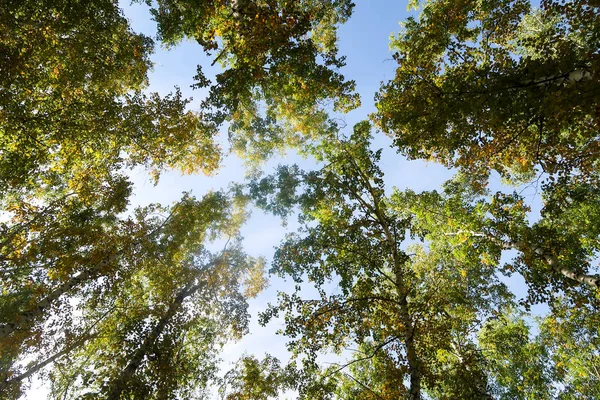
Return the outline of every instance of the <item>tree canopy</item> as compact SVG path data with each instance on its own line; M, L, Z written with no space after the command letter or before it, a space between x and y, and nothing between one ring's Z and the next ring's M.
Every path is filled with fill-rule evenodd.
M486 2L470 1L425 1L419 19L411 18L404 22L404 30L391 41L398 64L395 78L384 84L377 96L378 111L374 117L382 131L392 136L398 149L409 157L430 159L474 173L486 175L491 169L514 179L527 179L536 171L554 175L569 176L573 174L590 179L597 179L598 161L598 110L600 54L600 23L597 17L598 3L594 1L542 1L538 9L525 0L495 0Z
M202 3L188 0L162 0L152 4L152 13L158 25L158 38L168 45L174 45L185 38L193 39L225 69L216 76L215 82L210 82L203 73L200 64L195 78L197 87L210 87L210 94L203 105L208 111L208 119L218 125L230 121L229 134L233 147L240 154L255 162L263 160L274 152L301 145L309 140L318 138L335 129L337 124L327 115L331 108L342 111L352 109L359 104L358 95L353 92L354 82L346 80L339 70L344 64L344 58L337 55L336 35L338 26L349 18L354 4L349 0L308 0L214 1ZM334 103L328 108L325 103Z
M338 117L361 106L355 83L342 74L346 59L339 49L340 26L350 20L355 6L351 0L142 0L158 28L154 39L134 31L116 0L5 1L0 11L0 398L26 397L32 377L45 380L51 399L153 399L208 398L262 400L292 396L301 399L592 399L600 397L600 188L599 169L600 77L600 5L597 1L542 0L539 5L523 0L428 0L408 2L415 11L390 40L396 74L375 93L375 110L348 130ZM247 162L247 176L197 196L185 191L173 205L145 201L133 208L133 168L142 169L157 184L164 172L218 174L223 156L232 153ZM206 96L193 104L177 86L168 94L149 91L154 44L172 49L185 40L193 41L219 71L211 79L200 61L192 88L206 90ZM259 324L286 338L289 354L245 354L226 372L220 359L224 346L250 332L249 301L267 287L266 265L277 282L288 279L257 316ZM297 229L282 237L270 260L252 253L241 234L252 209L297 222ZM440 186L422 191L392 186L389 167L404 158L434 161L454 170L455 176ZM292 150L310 159L309 165L281 164L272 172L264 167L273 155ZM389 136L400 156L383 156L382 137ZM534 200L523 194L528 186L537 189ZM229 143L218 144L225 128Z

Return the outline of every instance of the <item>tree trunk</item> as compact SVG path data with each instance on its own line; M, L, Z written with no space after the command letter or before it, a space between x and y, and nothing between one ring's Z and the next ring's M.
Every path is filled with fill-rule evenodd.
M421 399L421 382L420 361L416 349L414 338L414 326L410 315L407 298L407 291L404 284L404 280L400 268L400 264L396 263L395 268L396 282L398 293L400 297L400 316L403 327L404 341L406 348L410 379L409 400L417 400Z
M30 377L34 374L38 372L45 367L65 355L69 353L73 350L82 345L88 340L98 335L85 335L81 338L72 343L59 352L36 364L30 367L24 372L0 383L0 393L2 393L7 387L11 385L19 382Z
M354 192L353 193L357 201L365 207L365 212L374 214L381 228L385 239L382 245L387 247L390 253L390 257L395 276L395 284L399 297L400 317L403 328L404 343L406 347L406 354L409 370L410 382L409 395L408 400L421 400L421 364L416 349L414 337L415 331L408 304L408 289L405 283L402 268L405 262L399 253L397 243L397 239L395 230L390 228L390 219L385 212L380 206L382 202L382 193L375 189L371 184L368 176L364 174L359 166L350 157L349 159L354 165L364 185L367 189L371 196L373 201L372 206L363 200L360 195Z
M550 267L556 272L568 278L590 286L596 289L600 289L600 277L596 276L583 274L579 274L561 264L560 262L554 255L550 254L541 248L535 248L533 252L543 258Z
M138 349L134 352L127 365L118 377L109 384L107 400L118 400L131 379L142 363L145 357L155 345L156 341L172 318L179 310L184 300L196 292L202 286L199 284L193 285L190 284L180 291L175 298L164 315L148 335Z
M589 286L598 290L600 289L600 276L580 274L561 264L557 257L540 247L536 247L532 249L536 255L540 256L555 272L562 275L567 278ZM505 246L506 248L515 249L523 252L524 249L528 247L524 242L507 242Z
M557 273L562 275L567 278L589 286L600 291L600 276L594 275L580 274L561 264L557 257L540 247L534 247L533 252L540 257ZM459 230L459 231L445 234L448 236L454 236L463 233L467 234L470 236L484 237L502 245L506 249L512 249L524 252L529 246L523 242L514 242L510 241L504 242L492 235L480 232L465 231Z
M397 291L399 296L400 310L400 316L403 328L404 342L406 349L410 380L409 396L408 400L421 400L421 364L416 349L414 337L415 333L414 325L410 314L408 302L408 289L406 286L402 269L404 261L399 256L395 240L392 236L387 224L385 228L388 245L391 251Z

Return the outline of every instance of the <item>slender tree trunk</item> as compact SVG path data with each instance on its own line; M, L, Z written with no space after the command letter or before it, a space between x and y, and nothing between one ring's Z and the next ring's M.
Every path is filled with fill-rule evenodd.
M403 328L404 343L406 347L406 355L408 363L410 380L409 396L409 400L421 400L421 363L416 350L415 341L415 331L408 304L408 289L406 285L402 268L405 261L401 257L398 251L395 235L391 231L388 223L379 207L376 207L378 217L382 223L388 246L391 253L391 257L394 269L396 287L399 297L400 317Z
M131 379L144 360L144 357L154 348L156 341L172 318L176 315L185 299L195 293L201 287L200 283L192 286L191 283L178 293L166 312L153 329L152 329L138 349L134 352L127 365L118 377L109 384L107 400L118 400Z
M85 335L81 338L69 345L59 352L36 364L28 368L24 373L14 376L7 380L0 382L0 394L9 386L19 382L30 377L48 365L82 345L88 340L96 335Z
M580 274L561 264L557 257L540 247L536 247L532 249L536 255L540 256L555 272L562 275L567 278L589 286L595 289L600 289L600 276L594 275ZM505 247L515 249L521 251L527 247L523 242L508 242Z
M391 253L391 259L394 269L396 287L399 297L400 317L403 328L404 343L406 347L406 355L408 363L410 380L409 396L408 400L421 400L421 363L416 350L415 341L415 333L414 324L410 314L408 302L408 289L406 285L402 268L405 261L401 257L398 251L395 237L390 230L387 219L383 219L382 211L377 206L376 210L378 217L382 223L388 247Z
M400 299L400 316L403 327L404 341L406 348L410 379L409 400L417 400L421 399L421 364L416 349L414 337L415 332L413 322L409 310L407 298L407 290L404 283L404 279L402 275L401 264L395 261L395 275L397 288Z
M597 289L600 289L600 277L596 276L583 274L579 274L561 264L560 262L554 255L550 254L541 248L535 248L534 252L545 260L548 265L556 272L559 273L568 278L590 286Z
M49 306L65 293L69 291L74 287L93 276L102 269L111 263L117 258L115 254L101 261L93 267L81 272L64 283L55 289L37 304L34 309L18 314L14 322L0 325L0 339L6 338L15 331L30 326L36 319L40 317Z
M594 275L580 274L561 264L557 257L541 247L534 247L533 252L540 257L557 273L562 275L567 278L589 286L600 291L600 276ZM479 232L465 231L461 231L445 234L448 236L454 236L463 233L471 236L484 237L502 245L506 249L513 249L522 252L529 248L530 246L523 242L514 242L510 241L504 242L490 234Z

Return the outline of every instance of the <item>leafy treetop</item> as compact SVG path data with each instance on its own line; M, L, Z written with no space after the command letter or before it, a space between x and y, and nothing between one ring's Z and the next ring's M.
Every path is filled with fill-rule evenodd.
M173 45L186 37L197 41L207 53L215 53L213 64L218 62L226 69L217 75L216 82L211 83L202 72L202 67L198 65L197 87L210 87L210 94L201 107L210 111L210 120L219 126L225 121L231 121L229 132L234 149L252 161L263 160L275 151L281 151L291 146L297 147L308 140L331 134L336 124L327 116L332 107L342 112L358 106L358 96L353 93L354 82L346 80L337 70L344 65L343 58L337 57L337 27L351 16L353 4L350 0L265 0L253 1L245 0L200 2L185 0L161 0L155 3L148 2L158 26L160 40L167 45Z
M587 179L597 179L598 161L598 135L600 92L600 37L599 4L594 1L542 1L540 9L532 9L529 1L522 0L464 1L433 0L424 2L420 18L408 18L403 25L403 30L392 42L398 64L395 78L384 84L376 97L378 111L372 116L383 131L394 138L395 146L410 158L433 159L445 165L458 167L483 179L493 170L516 181L529 179L535 171L546 172L552 176L577 174Z

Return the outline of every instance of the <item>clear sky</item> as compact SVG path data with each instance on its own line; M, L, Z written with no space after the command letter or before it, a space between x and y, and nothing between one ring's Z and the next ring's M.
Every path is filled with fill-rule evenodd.
M374 109L374 95L382 82L393 78L396 65L389 50L389 38L391 34L400 30L399 22L407 18L406 1L388 0L357 0L353 16L340 30L340 54L347 56L347 66L341 71L347 78L355 80L362 100L362 107L345 116L349 131L353 124L366 118ZM228 156L218 174L212 177L196 176L182 176L177 172L164 173L157 187L153 185L150 178L140 169L132 173L135 189L132 206L143 205L154 202L169 204L179 199L183 191L190 191L198 197L209 191L227 187L228 183L243 181L244 173L241 161L232 156ZM156 66L150 76L150 90L165 94L173 90L174 86L179 86L185 96L195 98L189 107L196 110L205 92L190 90L197 64L202 64L203 70L209 77L218 71L217 67L210 67L211 61L204 56L200 46L191 42L185 42L172 49L164 49L157 45L153 60ZM436 189L443 182L452 176L452 172L438 165L419 161L408 161L389 148L390 140L380 134L373 145L384 150L381 166L385 174L387 184L401 189L410 188L416 191ZM285 338L276 336L275 332L280 326L275 322L262 329L256 322L257 313L265 309L268 302L275 302L277 290L286 290L291 285L278 279L272 279L270 287L256 299L250 302L250 311L252 315L251 333L239 342L227 346L224 351L225 368L244 352L253 353L260 357L266 352L286 360ZM244 243L247 252L253 256L263 256L270 262L275 247L287 232L295 229L294 219L290 218L287 228L282 227L279 219L255 210L243 229ZM151 19L147 6L138 4L129 5L127 0L121 2L125 14L135 31L154 37L156 33L156 25ZM277 163L299 163L310 168L311 162L290 155L270 161L264 169L268 174ZM44 389L30 391L30 399L43 398ZM226 134L222 131L222 141Z

